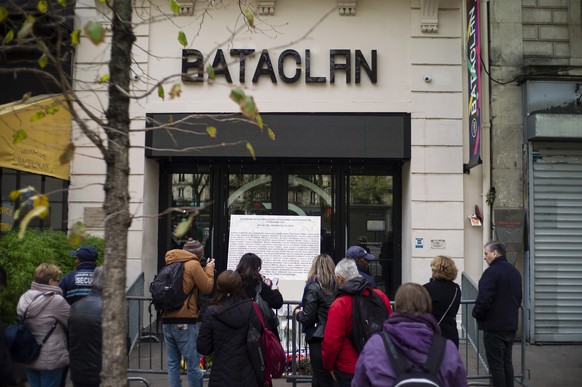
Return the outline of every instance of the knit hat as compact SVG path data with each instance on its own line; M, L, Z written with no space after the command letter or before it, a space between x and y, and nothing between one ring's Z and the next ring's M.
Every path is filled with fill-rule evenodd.
M203 258L204 254L204 248L202 244L198 241L191 238L189 238L187 242L184 244L183 249L184 250L194 254L200 258Z
M70 252L70 257L75 257L81 262L95 262L98 257L98 251L94 246L90 245L85 245L80 247L76 250Z

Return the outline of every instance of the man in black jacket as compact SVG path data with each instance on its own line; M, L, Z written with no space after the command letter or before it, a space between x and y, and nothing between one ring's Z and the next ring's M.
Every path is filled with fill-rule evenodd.
M98 387L101 381L100 374L102 367L102 314L103 306L102 299L103 277L103 267L99 266L94 270L92 278L92 289L89 295L74 303L71 307L69 322L69 346L70 368L70 377L73 383L74 387Z
M480 330L484 331L484 342L487 360L494 387L506 387L513 386L514 371L512 361L512 347L518 325L518 313L522 298L522 284L520 272L505 258L506 250L504 243L496 241L491 241L484 245L484 259L489 266L483 273L479 283L479 293L472 314L476 319Z

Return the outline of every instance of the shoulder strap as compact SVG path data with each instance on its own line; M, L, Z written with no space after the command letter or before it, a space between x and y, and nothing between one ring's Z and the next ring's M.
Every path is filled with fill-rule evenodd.
M455 285L455 292L450 304L444 313L441 317L442 318L438 321L438 325L440 325L443 320L446 316L448 312L452 306L455 301L458 289Z
M23 314L22 321L24 321L25 320L27 315L28 309L34 302L37 299L41 296L48 294L49 293L39 293L41 294L37 294L27 306Z
M386 331L382 330L381 334L388 357L394 368L398 376L399 376L407 372L412 366L406 357L402 355L401 351L395 347Z
M426 371L433 375L437 375L440 368L441 362L445 352L446 344L447 339L440 335L435 333L433 336L432 344L428 354L427 359L423 367Z
M252 303L256 314L258 315L259 319L264 330L266 329L265 326L262 314L257 303L253 301Z
M51 328L42 341L42 344L45 344L48 339L51 335L55 329L58 323L58 320L55 319L55 321Z

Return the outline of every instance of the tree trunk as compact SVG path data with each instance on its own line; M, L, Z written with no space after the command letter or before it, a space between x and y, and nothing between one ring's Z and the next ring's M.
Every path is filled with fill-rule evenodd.
M129 208L129 131L130 127L129 108L130 101L127 95L129 91L132 46L135 40L131 22L132 7L131 0L114 0L113 4L111 57L109 65L110 82L109 87L109 104L107 112L107 127L104 128L107 136L106 172L104 209L106 217L105 222L105 269L103 296L104 307L103 314L103 359L102 386L112 387L127 386L128 351L127 346L127 312L125 295L126 287L126 271L128 236L128 229L131 223Z

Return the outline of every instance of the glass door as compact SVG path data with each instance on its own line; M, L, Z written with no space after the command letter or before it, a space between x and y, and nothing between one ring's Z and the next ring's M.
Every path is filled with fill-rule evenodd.
M349 175L347 179L346 211L347 215L347 247L359 244L378 259L369 261L367 271L375 280L378 288L383 290L388 294L393 295L393 281L392 274L395 270L394 263L394 248L392 238L394 227L394 185L393 176L387 175Z

